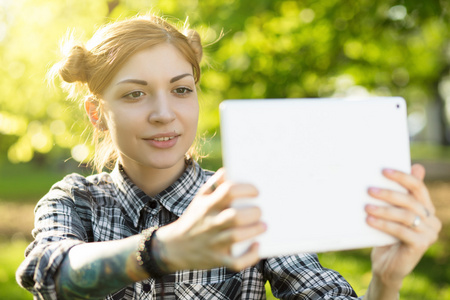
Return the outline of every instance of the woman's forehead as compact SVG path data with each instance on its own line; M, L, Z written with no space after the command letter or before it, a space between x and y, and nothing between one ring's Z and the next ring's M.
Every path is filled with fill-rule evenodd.
M113 80L113 84L127 79L162 78L166 78L170 79L181 74L189 74L193 75L193 67L176 47L168 43L163 43L137 52L130 57L119 70Z

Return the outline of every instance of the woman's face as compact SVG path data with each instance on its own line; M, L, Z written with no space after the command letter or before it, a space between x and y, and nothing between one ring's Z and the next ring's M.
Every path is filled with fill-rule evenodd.
M173 168L178 171L184 168L184 156L194 141L196 134L199 110L196 88L191 65L173 45L165 43L139 52L131 57L113 79L102 95L103 101L101 110L102 118L111 134L112 140L118 150L121 161L126 168L141 168L164 169Z

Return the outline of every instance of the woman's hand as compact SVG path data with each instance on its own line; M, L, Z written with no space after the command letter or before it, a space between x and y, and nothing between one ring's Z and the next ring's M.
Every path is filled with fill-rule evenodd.
M257 263L259 259L258 254L258 246L255 242L246 253L239 257L232 257L231 252L231 247L233 243L252 238L264 232L266 227L260 220L261 212L258 207L234 208L230 207L233 200L240 198L249 198L258 196L258 191L254 186L247 184L237 184L226 181L224 171L221 169L203 186L186 211L178 220L171 224L160 228L156 234L160 258L167 266L170 271L185 269L206 269L223 266L236 270L240 270Z
M371 226L381 230L399 239L398 243L383 247L374 248L372 252L372 268L374 279L370 288L375 288L372 284L376 282L377 288L399 292L403 278L411 272L418 263L430 245L436 241L442 226L440 221L435 215L435 210L424 182L425 170L422 165L413 165L411 175L397 171L389 170L383 170L384 176L400 184L408 190L408 194L392 191L374 188L369 189L369 195L392 205L387 207L371 205L365 206L368 214L367 223Z

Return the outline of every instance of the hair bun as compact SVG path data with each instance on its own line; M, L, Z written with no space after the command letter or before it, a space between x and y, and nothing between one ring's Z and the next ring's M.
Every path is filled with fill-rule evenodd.
M194 52L196 56L198 62L199 64L201 60L203 55L203 48L201 44L201 38L197 31L196 31L192 29L188 29L185 34L188 40L190 45Z
M62 79L67 83L80 82L84 83L88 80L86 72L86 60L88 53L87 49L81 45L73 45L65 54L65 58L59 66L58 72Z

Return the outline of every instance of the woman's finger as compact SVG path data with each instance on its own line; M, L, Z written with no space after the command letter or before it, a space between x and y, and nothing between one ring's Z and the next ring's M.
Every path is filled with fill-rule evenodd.
M412 175L422 181L424 180L426 172L425 168L420 164L415 164L411 166L411 175Z
M397 238L404 243L411 246L415 248L419 248L424 251L432 244L438 239L438 234L439 230L431 227L421 223L414 227L413 224L406 226L402 224L388 220L376 217L372 215L368 215L367 219L367 223L371 226Z
M397 208L377 206L373 205L366 205L365 209L368 214L373 217L387 221L396 222L402 224L407 227L420 231L430 230L433 232L439 232L442 228L442 223L437 217L433 215L428 217L423 218L418 215L400 211L401 209Z
M210 178L208 180L202 187L199 191L198 195L207 195L213 193L217 188L217 187L225 181L225 169L221 168Z
M425 217L431 216L429 210L421 203L415 199L412 195L390 190L375 188L369 188L368 192L370 196L388 203L394 206L407 209L411 211L416 215L418 215L422 218L427 218Z
M371 226L397 238L404 243L410 245L414 245L417 239L418 233L411 229L411 228L398 223L375 217L369 214L367 218L367 223Z
M221 228L225 228L245 226L253 224L259 222L261 217L261 208L254 206L252 207L232 208L228 208L222 211L216 216L214 221L215 225Z
M218 245L222 245L228 247L235 243L251 239L256 237L266 231L267 227L264 222L259 222L248 226L231 228L227 230L224 230L215 235L212 239L214 244Z
M213 209L222 210L229 207L234 200L241 198L253 198L258 196L258 191L254 185L242 183L233 183L229 181L226 181L219 186L218 186L213 195L211 195L212 199L211 206Z
M383 175L392 180L398 183L404 187L413 195L415 199L423 204L431 214L434 214L435 210L431 200L430 196L426 187L422 180L412 175L408 174L399 171L388 169L383 170Z
M260 259L259 254L259 244L257 243L253 243L248 250L242 255L238 257L227 256L223 256L222 260L224 265L226 267L236 271L239 271L246 268L256 264Z
M397 207L378 206L372 205L367 205L365 208L368 214L377 218L398 223L417 231L421 231L425 230L425 226L418 226L425 222L425 217L416 214L412 211Z

